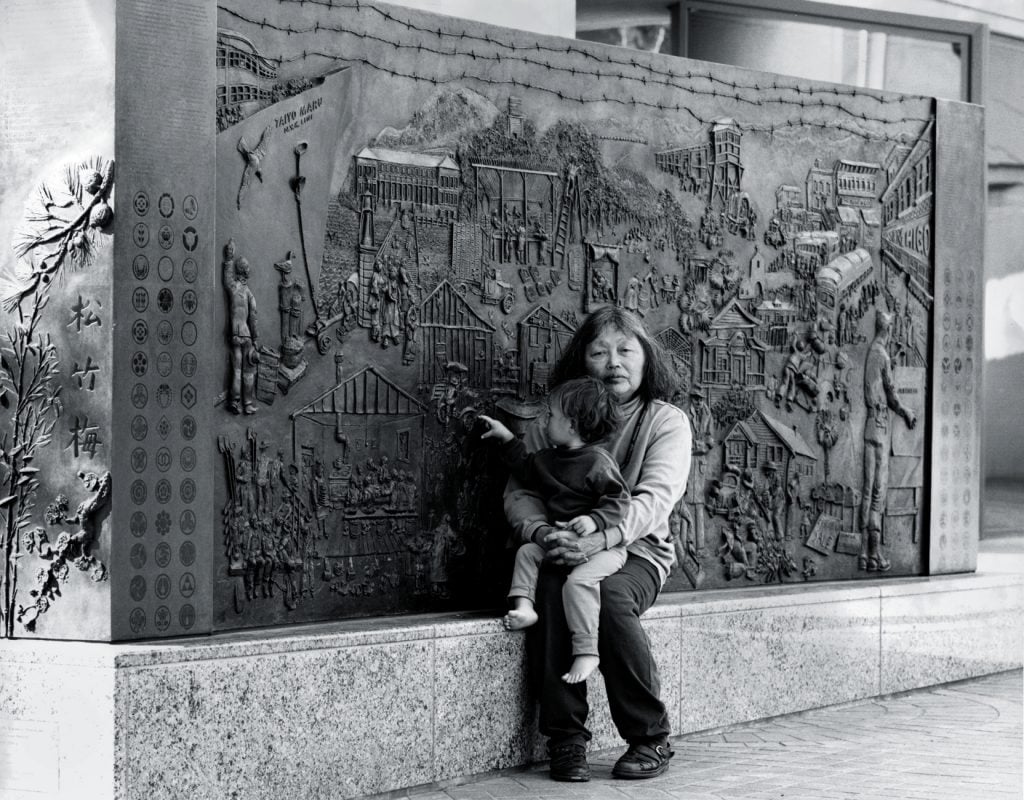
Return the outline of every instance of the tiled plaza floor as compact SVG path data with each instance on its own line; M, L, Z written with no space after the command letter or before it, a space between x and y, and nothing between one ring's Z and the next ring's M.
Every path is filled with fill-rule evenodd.
M1022 672L1016 671L889 697L759 721L714 732L678 737L673 742L676 753L669 771L656 779L624 782L610 777L611 766L621 750L591 754L592 781L582 784L555 783L548 778L546 766L454 786L392 795L420 800L772 800L1022 800L1022 782L1022 718Z

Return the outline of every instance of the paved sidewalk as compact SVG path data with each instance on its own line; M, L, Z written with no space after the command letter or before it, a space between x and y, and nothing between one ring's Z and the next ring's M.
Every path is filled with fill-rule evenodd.
M678 737L673 742L676 754L669 772L658 778L641 781L623 781L610 778L610 769L620 750L591 754L593 780L584 784L555 783L548 778L546 767L503 775L441 789L422 789L390 796L432 800L734 800L1022 800L1022 671L1016 671L894 696L749 723L714 732Z

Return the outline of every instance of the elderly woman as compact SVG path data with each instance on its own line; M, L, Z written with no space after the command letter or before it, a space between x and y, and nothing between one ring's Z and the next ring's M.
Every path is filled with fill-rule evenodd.
M538 623L527 631L531 677L540 694L540 731L547 736L553 780L586 781L591 777L585 749L589 739L586 683L568 683L562 680L573 659L561 592L568 570L597 552L625 543L628 557L621 569L601 582L598 651L613 721L629 747L612 768L618 778L649 778L664 773L674 752L669 747L670 722L661 698L658 671L639 617L654 603L676 558L669 537L669 514L684 493L690 465L691 429L684 413L665 401L673 393L675 381L664 354L632 312L607 305L587 316L552 373L552 385L587 374L602 380L619 402L624 422L604 445L617 462L632 494L623 521L616 527L581 537L568 530L552 530L546 522L544 501L512 479L505 491L505 512L521 542L534 541L548 550L537 588ZM533 424L524 439L530 451L547 446L543 425Z

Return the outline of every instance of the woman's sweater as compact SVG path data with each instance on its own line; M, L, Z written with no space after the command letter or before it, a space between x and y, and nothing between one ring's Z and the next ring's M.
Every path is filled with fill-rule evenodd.
M645 410L642 400L634 399L622 405L624 421L614 436L602 443L616 461L631 491L631 498L623 522L604 531L607 548L623 543L629 552L653 563L664 583L675 560L674 548L669 539L669 516L674 506L683 496L690 469L692 435L688 419L680 409L663 401L652 401ZM505 491L504 502L505 513L521 543L533 541L533 535L547 525L544 501L537 493L525 488L512 477ZM542 425L536 422L528 428L524 441L531 452L549 446Z

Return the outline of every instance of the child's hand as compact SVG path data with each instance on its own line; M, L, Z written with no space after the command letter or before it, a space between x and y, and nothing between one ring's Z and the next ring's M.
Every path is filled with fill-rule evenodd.
M597 531L597 525L593 518L588 515L581 515L572 519L567 522L559 523L559 527L572 531L579 536L585 536Z
M505 443L510 441L514 438L514 434L504 425L500 422L488 416L482 414L477 417L487 425L488 430L481 434L481 439L494 438L500 442Z

